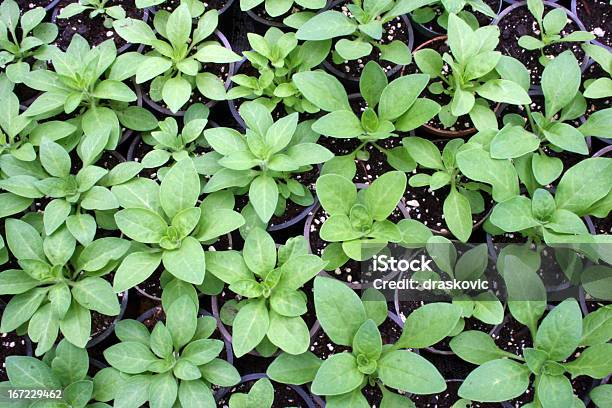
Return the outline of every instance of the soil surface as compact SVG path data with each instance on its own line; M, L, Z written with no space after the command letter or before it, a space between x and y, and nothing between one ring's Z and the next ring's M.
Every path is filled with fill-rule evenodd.
M307 408L307 404L294 389L287 385L277 383L272 381L274 389L274 400L271 408L284 408L288 407L301 408ZM242 383L230 388L229 392L219 400L217 402L217 406L223 408L228 408L231 395L235 393L248 393L252 386L255 384L256 380L253 380Z
M427 23L422 24L423 27L431 31L436 34L441 35L445 34L448 31L437 23L437 17L442 14L443 10L442 7L435 7L436 16L434 19ZM492 22L492 18L488 16L477 11L472 10L470 6L466 6L464 10L468 11L474 14L474 15L480 24L481 27L487 25L488 25ZM506 4L499 0L483 0L496 14L504 4Z
M72 38L75 34L79 34L86 39L91 46L97 45L109 39L113 39L118 50L123 47L128 43L116 34L112 27L107 29L104 24L105 20L112 20L104 14L100 14L90 19L90 14L92 10L88 10L67 19L63 18L56 18L56 23L59 30L59 34L56 43L60 49L65 51L68 47ZM144 15L144 11L137 8L132 0L112 0L107 3L107 6L121 6L125 11L127 17L142 20ZM73 0L61 0L57 7L61 9L74 2Z
M597 37L596 40L610 48L612 45L612 8L608 0L576 0L576 13L588 31L592 32Z
M544 67L539 63L538 59L541 54L540 50L531 51L524 49L518 45L518 39L524 35L528 35L540 39L540 29L535 19L528 10L526 6L515 9L503 17L498 23L498 25L501 31L500 42L497 49L505 55L516 58L522 62L531 73L531 85L539 85L541 82L541 77ZM545 55L552 56L558 55L564 51L569 49L573 52L580 63L581 63L585 55L578 42L564 42L548 46L543 49ZM563 37L574 31L579 31L578 25L568 17L568 23L562 31L561 36ZM546 5L544 15L554 8Z
M377 47L373 47L372 52L367 56L355 60L347 61L340 64L336 64L332 61L331 52L326 61L343 74L350 78L358 79L366 63L370 61L374 61L378 63L385 72L391 71L397 65L392 62L380 59L381 53ZM408 44L410 37L408 26L402 18L396 17L391 21L383 25L383 33L380 44L388 44L395 40L399 40L403 43ZM331 9L339 11L348 16L352 16L345 4L339 4ZM345 37L337 38L332 41L332 49L335 49L335 43Z
M7 357L12 356L23 356L27 355L26 341L24 337L18 336L14 331L9 333L0 333L0 381L7 381L8 379L5 363Z

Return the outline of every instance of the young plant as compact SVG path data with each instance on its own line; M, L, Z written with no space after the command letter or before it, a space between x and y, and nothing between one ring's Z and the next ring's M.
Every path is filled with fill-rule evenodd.
M566 42L586 42L596 38L593 33L585 31L574 31L567 35L563 36L562 32L568 23L568 17L564 7L557 7L550 11L544 15L544 5L543 0L527 0L527 7L535 19L538 25L538 30L540 34L540 38L536 38L529 35L524 35L519 38L518 44L523 48L530 51L539 50L541 54L538 60L541 65L545 66L554 59L554 55L547 55L544 51L545 47Z
M567 171L559 182L554 196L546 190L539 188L534 191L531 198L519 195L497 204L494 208L490 218L490 223L502 232L519 232L531 241L538 243L543 241L550 245L555 243L572 242L591 242L589 233L583 221L580 217L591 214L596 214L606 217L612 208L610 197L611 188L610 183L602 181L612 177L612 159L604 158L591 158L578 163ZM592 180L590 184L585 184L585 180Z
M46 174L38 179L28 175L18 175L0 181L0 186L6 190L23 197L36 198L41 198L45 197L51 200L43 210L43 222L45 234L50 235L65 224L71 234L83 245L87 245L92 242L97 230L96 220L89 212L93 212L102 225L104 217L112 216L113 212L119 207L119 203L111 192L110 187L124 183L135 177L142 168L139 163L129 162L119 164L110 171L95 165L85 165L75 174L71 173L73 166L69 155L62 146L44 138L39 149L39 161ZM110 229L117 229L111 224Z
M411 279L422 280L440 281L442 276L451 280L475 282L481 279L487 270L489 259L487 245L483 243L476 246L472 245L463 245L459 248L466 249L458 258L458 252L454 244L449 240L440 236L433 236L426 242L426 251L437 267L435 271L420 271L413 274ZM488 325L499 325L504 319L504 306L492 291L471 292L458 290L445 291L445 295L451 296L453 304L461 308L462 312L458 325L454 333L462 331L464 327L465 319L472 317Z
M130 242L119 238L100 238L83 247L78 243L64 225L49 235L41 234L31 225L21 220L7 219L5 224L7 245L21 269L10 269L0 273L0 295L13 295L5 308L0 326L0 331L4 333L17 329L23 333L27 332L32 341L38 343L35 353L38 357L52 348L55 343L59 332L74 345L81 348L85 347L90 338L91 326L91 310L109 316L117 316L120 312L120 306L111 284L101 277L114 271L130 248Z
M418 24L427 24L435 19L437 24L444 29L448 29L448 24L449 14L455 14L466 22L474 29L479 28L480 24L473 12L479 12L493 19L497 17L495 11L487 4L482 0L458 1L434 0L426 0L418 3L425 3L411 13L411 19ZM465 9L469 4L471 11Z
M198 317L198 307L189 296L184 295L177 298L166 310L165 324L159 320L150 333L144 324L134 320L124 320L118 323L115 329L115 333L121 342L108 348L104 352L105 359L115 371L109 374L116 382L115 393L112 397L115 407L134 407L141 406L148 402L151 407L170 407L174 406L215 408L216 404L211 387L215 385L227 388L240 382L240 375L232 365L217 357L224 347L223 341L209 338L216 328L216 321L212 316Z
M603 47L592 44L583 44L582 48L595 62L599 64L604 71L608 74L608 77L604 77L595 79L590 79L584 82L585 89L583 94L585 98L594 99L607 98L612 97L612 52Z
M582 318L580 307L575 299L567 299L554 308L538 323L546 309L546 291L535 272L526 267L518 257L507 257L504 276L508 289L510 312L516 320L529 327L533 341L533 347L524 348L522 357L499 349L490 336L478 331L465 331L450 341L451 348L460 358L479 366L469 374L459 389L459 396L467 400L486 402L506 401L519 397L527 391L530 384L534 386L533 401L528 406L540 406L544 408L584 406L574 393L570 381L565 374L569 373L572 378L584 375L598 380L610 374L609 362L612 357L612 347L609 334L600 335L596 329L598 319L610 319L610 309L602 308ZM568 358L575 354L579 347L586 347L575 360L567 362Z
M62 19L67 19L87 11L89 14L89 19L91 20L98 16L103 16L104 20L103 24L105 28L112 29L114 20L124 19L126 17L126 13L121 5L116 5L112 6L107 4L111 0L80 0L77 2L68 4L66 7L62 8L57 18Z
M445 52L442 56L435 50L428 48L417 51L414 56L416 64L421 72L430 75L433 81L428 88L432 94L443 94L452 100L442 108L437 117L445 128L451 128L460 116L468 115L478 130L497 127L497 120L489 102L519 105L529 104L531 100L527 92L529 88L529 74L526 68L516 59L506 56L495 50L498 44L500 32L498 26L486 26L474 30L465 21L451 13L448 20L448 36L447 43L450 48L450 54Z
M330 243L324 250L322 256L323 260L328 261L326 270L333 270L343 265L350 259L361 261L366 260L380 251L390 242L398 243L402 241L402 231L396 224L387 219L395 210L405 191L406 183L406 177L403 172L393 171L384 174L358 193L357 188L352 181L336 174L329 174L322 176L317 180L316 187L317 195L324 210L329 214L329 218L324 222L319 233L321 238Z
M435 144L428 140L418 137L407 137L402 140L404 147L410 156L423 168L428 169L427 173L418 173L410 177L408 184L412 187L427 187L433 191L449 186L450 190L443 203L443 213L444 219L451 233L461 241L466 242L471 235L473 228L472 214L481 214L485 209L485 204L482 192L490 195L492 189L484 184L472 181L466 178L458 167L456 157L459 150L464 144L464 140L458 139L450 140L444 147L441 154Z
M232 342L235 355L241 357L255 348L263 355L269 356L277 352L277 347L290 354L296 355L306 352L310 343L309 329L301 316L307 311L306 294L300 289L322 270L326 263L316 256L308 253L308 245L304 237L291 238L277 250L273 238L262 229L253 228L246 238L242 255L236 251L215 251L207 254L207 270L219 279L228 284L231 291L242 297L241 302L231 301L224 304L221 310L224 323L232 326Z
M9 356L6 360L6 370L10 381L0 383L2 394L0 401L8 406L28 406L41 405L40 398L37 402L21 404L18 399L9 399L9 390L26 389L35 389L44 390L45 399L41 404L88 408L111 408L109 404L102 403L100 398L113 386L103 380L103 375L96 375L93 379L88 376L89 364L89 356L85 349L76 347L65 339L60 341L56 347L48 351L41 360L27 356Z
M205 140L202 133L208 123L209 109L202 104L194 104L188 108L183 119L184 127L179 131L178 123L175 118L168 117L158 123L158 128L149 134L142 136L144 142L154 147L153 150L147 153L142 159L142 163L145 168L159 168L157 177L162 178L169 169L168 164L172 164L186 158L190 158L197 161L199 150L209 146Z
M384 25L397 17L412 11L417 5L410 5L408 0L377 0L365 2L354 0L345 4L349 11L348 16L340 11L328 10L315 15L300 26L296 33L297 40L317 41L343 37L335 43L332 59L336 63L358 59L371 55L375 46L380 54L380 60L390 61L395 64L406 65L410 63L412 59L411 52L407 45L399 40L394 40L388 44L381 43L385 30Z
M156 11L153 23L157 33L162 39L158 38L155 32L143 21L130 18L114 21L113 26L118 34L126 41L137 44L142 44L152 49L144 55L130 53L122 63L126 65L136 64L135 70L136 82L140 84L151 81L149 88L149 95L154 102L163 101L173 113L177 112L190 100L193 89L197 88L202 95L211 100L224 100L226 96L223 81L212 73L204 71L206 64L225 64L239 61L241 57L215 41L207 40L218 26L218 10L210 10L203 14L203 10L193 15L188 4L182 2L172 13L162 10ZM192 30L193 18L197 18L197 27Z
M240 9L243 11L248 11L264 3L264 8L267 14L272 17L279 17L291 11L290 15L282 21L287 25L293 27L292 23L296 23L305 21L315 15L315 12L325 7L328 1L324 0L287 0L278 2L273 0L240 0ZM299 11L294 13L293 10L296 6L309 11Z
M62 121L56 120L39 123L19 112L19 101L16 95L11 91L10 87L0 87L0 98L3 102L3 108L0 114L0 156L10 154L18 160L29 162L36 160L37 154L35 148L40 146L43 137L50 140L65 142L66 138L76 133L77 127L66 121Z
M104 149L113 150L120 140L122 126L139 131L153 130L157 123L154 116L144 108L136 106L129 106L129 102L137 101L137 96L123 81L130 76L110 68L116 60L117 52L114 41L108 40L92 49L84 38L77 34L72 37L70 45L65 53L55 48L50 57L54 70L39 69L31 72L24 78L24 83L29 87L43 92L28 108L23 114L27 117L50 117L63 112L75 118L75 122L84 134L79 146L88 158L97 157Z
M293 76L297 73L310 70L320 64L328 55L330 48L330 41L306 41L299 45L294 33L284 33L276 27L270 27L263 37L254 33L246 34L253 51L247 51L243 53L251 66L258 71L258 77L241 74L234 75L230 78L237 85L228 91L227 99L234 99L238 98L253 99L265 105L272 113L281 102L287 113L298 112L316 113L320 109L303 97L293 81Z
M493 138L490 143L491 158L500 159L514 159L520 179L531 193L540 186L545 186L556 180L563 171L563 164L560 158L548 156L544 147L557 152L566 151L588 156L589 150L585 137L607 134L612 114L612 109L604 109L593 114L586 123L577 128L566 122L580 117L586 112L587 104L579 90L581 83L581 71L577 61L571 51L565 51L547 65L542 73L542 86L545 102L545 113L532 112L529 106L525 106L527 121L516 115L509 115L504 118L505 125ZM524 129L529 125L529 130Z
M317 277L314 282L315 305L317 316L322 328L334 344L350 347L350 351L335 354L322 361L309 352L296 356L283 353L268 367L267 374L274 381L291 384L304 384L312 381L311 390L314 394L324 396L329 407L341 408L370 407L369 403L361 392L368 385L378 387L383 395L381 406L415 407L408 397L396 393L390 389L421 395L438 393L446 390L446 383L436 368L424 358L413 352L403 349L427 347L445 338L458 324L461 313L460 308L448 303L432 303L419 308L408 317L400 338L395 344L383 344L379 327L387 318L386 300L379 293L368 291L361 298L351 289L341 282L331 278Z
M0 66L5 72L10 81L14 83L22 83L29 74L31 69L30 64L35 59L33 66L34 70L46 67L46 61L50 59L54 47L49 45L55 40L58 34L57 26L51 23L43 23L46 13L42 7L37 7L25 12L21 16L18 4L13 0L4 0L0 6Z
M354 157L367 160L369 154L365 148L369 143L385 154L390 165L400 171L413 171L416 165L401 146L386 150L377 143L388 138L397 136L396 132L408 132L424 124L439 112L440 107L437 103L419 96L429 82L429 76L422 74L406 75L389 82L383 70L376 62L370 61L365 66L361 75L359 84L361 94L368 105L359 118L352 110L346 92L338 80L330 75L321 71L305 72L294 75L294 82L301 93L314 105L329 113L317 120L313 125L313 130L323 135L336 138L356 138L361 142L357 149L347 155L331 159L335 163L345 162L354 167Z
M149 179L138 179L120 186L116 186L112 190L123 210L118 211L113 218L121 232L134 241L140 243L139 250L127 256L115 274L113 287L116 292L121 292L137 285L145 280L163 263L163 267L175 278L196 285L201 285L204 280L206 264L202 243L216 240L219 236L229 233L242 225L244 221L241 215L226 207L218 197L210 196L197 207L201 188L199 177L191 159L185 158L178 162L167 172L160 185Z
M256 406L259 408L271 408L274 401L274 389L272 384L268 378L261 378L254 383L248 393L235 393L231 395L229 402L229 408L251 408Z
M261 222L266 223L275 215L283 215L286 205L286 200L290 200L301 206L309 206L315 201L309 189L294 179L294 175L312 170L312 165L322 163L334 156L330 151L316 143L319 136L310 129L312 122L308 121L298 124L298 112L274 121L266 106L256 102L246 102L240 106L240 114L247 126L246 135L241 134L235 130L222 127L204 130L204 136L214 151L205 155L205 172L212 176L204 188L205 193L215 192L223 189L232 188L239 194L244 194L248 190L249 202Z

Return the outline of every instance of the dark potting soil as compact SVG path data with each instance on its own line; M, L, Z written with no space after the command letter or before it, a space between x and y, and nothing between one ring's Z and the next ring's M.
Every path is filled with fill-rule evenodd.
M313 254L320 256L328 243L319 237L319 232L322 225L329 217L329 216L322 207L319 207L315 213L310 228L309 243ZM362 268L360 262L350 259L344 265L334 270L327 273L335 278L350 284L359 284L361 279L361 270ZM397 206L394 211L388 219L396 223L405 218Z
M107 316L92 310L91 313L91 339L95 338L103 333L112 326L117 318L117 316ZM112 285L113 280L114 276L114 271L101 277ZM124 292L116 294L120 306L124 296Z
M443 10L441 6L437 7L433 7L436 14L436 17L428 23L422 24L422 26L431 31L435 33L441 35L448 31L437 23L437 17L442 14ZM464 10L472 12L478 21L480 26L484 26L488 25L492 22L492 18L488 16L477 11L472 10L470 7L466 6ZM497 13L500 8L500 0L484 0L484 3L491 7L492 10Z
M162 294L161 277L164 270L163 265L160 265L149 278L136 286L139 289L148 295L152 297L160 299ZM232 249L232 246L230 242L230 238L228 235L224 235L219 237L218 241L213 244L205 246L205 250L223 251Z
M461 398L458 395L458 391L463 381L458 380L456 381L451 380L446 382L447 386L447 389L441 393L428 395L412 395L411 399L413 400L417 408L452 408L453 404ZM501 404L493 403L482 403L473 401L469 406L472 408L497 408L501 407Z
M272 381L274 389L274 400L271 408L284 408L288 407L303 408L307 408L306 404L299 394L295 390L289 386ZM226 395L217 401L217 406L224 408L229 407L229 401L233 393L248 393L252 386L255 384L256 380L246 381L231 388Z
M352 349L348 346L337 345L332 342L323 329L320 329L312 339L310 349L310 351L318 357L324 360L335 354L338 354L346 351L350 352ZM403 330L394 321L388 318L379 326L383 345L388 344L393 344L397 342L401 336Z
M378 48L373 47L372 52L367 56L355 60L347 61L340 64L336 64L332 61L331 52L326 61L342 73L352 78L359 78L366 63L370 61L375 61L380 65L385 72L392 70L396 64L385 60L380 59L381 53ZM409 31L404 21L399 16L389 22L383 25L383 34L380 41L381 44L388 44L395 40L398 40L405 44L409 44ZM340 3L331 9L339 11L348 16L352 16L346 5L346 3ZM332 49L335 49L335 43L342 38L333 39Z
M24 337L18 336L14 331L9 333L1 333L0 336L0 381L7 381L8 379L5 362L7 357L12 356L23 356L27 355L27 349Z
M497 23L501 31L500 42L497 49L504 54L519 59L527 68L531 74L531 85L539 85L541 82L541 77L544 67L539 63L538 59L541 54L540 50L531 51L521 48L518 44L519 38L524 35L528 35L540 39L540 34L539 27L535 19L531 14L526 6L515 8ZM580 63L583 59L585 54L581 48L579 42L563 42L557 44L551 45L544 48L545 55L558 55L564 51L570 49L574 54ZM580 30L577 24L568 18L569 22L561 33L562 37L572 32ZM553 7L545 6L545 14L553 9Z
M602 301L591 299L587 297L585 300L586 308L588 313L591 313L599 309L612 303L612 302L606 301Z
M112 38L118 50L128 43L116 33L112 27L108 28L104 26L105 19L111 19L102 13L90 19L91 10L87 10L81 13L67 19L63 18L56 18L55 22L59 30L59 34L55 44L60 48L65 51L68 47L74 34L79 34L86 39L92 47ZM125 11L127 17L133 18L139 20L143 20L144 11L136 8L134 1L128 0L113 0L107 3L107 6L121 6ZM58 5L59 10L74 2L73 0L61 0Z
M594 217L592 215L591 219L595 228L595 232L598 234L605 234L609 235L612 234L612 217L609 216L604 218L600 218Z
M468 114L459 117L453 126L446 128L441 122L437 114L425 124L435 129L459 132L474 128L474 126ZM438 103L442 106L448 105L452 100L452 96L443 93L439 94L432 94L427 87L423 92L424 96L425 97ZM450 53L450 48L445 40L432 42L426 47L437 51L441 56L445 53ZM414 74L420 72L415 64L410 64L403 69L402 75ZM444 62L443 69L443 73L450 73L450 66Z
M612 107L612 98L608 97L608 98L591 99L587 99L587 110L584 116L587 118L593 113L604 109ZM604 71L598 63L594 62L585 71L582 76L583 82L590 79L595 79L608 77L608 73ZM605 38L611 37L612 35L610 35ZM612 9L612 5L608 8Z
M404 321L412 312L421 307L424 303L420 301L400 301L399 304L400 319ZM467 318L465 321L464 331L471 330L476 330L488 333L492 331L495 326L484 323L474 318ZM449 344L451 339L447 337L435 344L431 346L433 349L441 351L451 351Z
M612 8L608 0L576 0L576 14L583 23L588 31L592 32L597 37L596 40L609 47L612 46Z
M146 154L153 150L153 147L144 142L141 137L136 143L132 151L132 155L127 159L142 163L142 159L146 156ZM145 168L139 173L140 177L148 178L152 180L157 180L157 168Z
M43 8L49 5L53 0L15 0L18 5L20 10L26 10L33 9L37 7L43 7Z
M214 9L219 10L227 4L229 0L207 0L203 1L206 11ZM167 10L167 11L171 12L179 6L181 2L180 0L166 0L165 2L157 6L158 8Z
M265 9L265 2L263 2L252 9L250 11L257 16L262 19L272 23L279 24L283 24L283 20L289 16L296 13L301 12L308 11L312 11L316 12L317 10L306 9L302 7L296 3L294 3L291 9L287 12L279 16L273 17L268 14Z
M350 154L354 152L358 148L361 143L357 138L337 138L321 136L318 143L332 152L336 156L340 156ZM366 168L363 162L355 158L356 170L356 174L352 181L356 183L367 183L369 179Z

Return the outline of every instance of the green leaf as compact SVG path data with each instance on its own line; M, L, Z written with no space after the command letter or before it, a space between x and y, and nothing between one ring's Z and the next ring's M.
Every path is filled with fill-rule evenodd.
M272 177L265 175L258 175L251 183L249 190L249 197L251 204L262 221L267 222L270 220L277 206L279 192L278 187L275 181Z
M402 172L396 171L392 171L384 174L373 182L363 193L363 200L372 218L377 221L381 221L387 219L395 209L398 203L404 194L406 186L406 175Z
M241 308L235 318L233 324L233 340L232 342L234 351L237 357L240 357L252 350L262 341L269 329L270 323L268 311L264 300L249 301Z
M482 97L489 100L500 103L506 103L516 105L525 105L531 103L531 99L525 90L518 83L505 79L496 79L488 81L476 88L476 92Z
M353 138L364 134L365 132L358 117L351 111L347 110L338 110L327 114L320 118L312 125L312 129L318 133L326 136L338 138Z
M157 408L172 407L177 399L178 393L178 386L177 381L169 371L165 373L156 375L151 378L149 389L149 403L151 408Z
M308 383L314 380L317 372L322 363L320 359L310 352L297 355L293 355L286 353L281 353L268 367L266 373L272 380L285 384L291 384L300 385Z
M60 322L60 329L65 338L77 347L84 348L89 340L91 328L91 315L88 309L85 308L80 305L73 299L71 305L63 319Z
M539 382L537 387L538 399L541 403L543 407L572 406L574 399L574 394L572 386L568 378L562 375L551 375L544 373L539 377Z
M160 197L161 205L169 219L173 217L182 210L194 207L196 205L200 192L200 180L191 159L183 159L175 164L164 177L160 187Z
M311 390L314 394L321 395L338 395L345 394L355 389L360 386L363 380L364 376L357 368L357 363L355 357L350 354L345 352L345 353L334 354L324 361L319 369L311 386Z
M362 303L358 296L349 288L341 282L328 278L316 277L314 285L315 306L318 318L322 328L334 343L342 345L352 345L353 336L366 319L365 311Z
M183 295L173 302L168 308L167 313L166 325L168 330L171 334L175 349L180 349L192 339L196 331L197 325L197 315L198 309L189 296Z
M5 222L6 236L7 244L12 254L18 259L33 259L45 262L46 259L43 248L43 242L37 231L29 224L23 221L15 219L7 219Z
M563 176L559 182L555 196L555 200L558 208L568 210L580 215L585 215L589 207L594 203L607 195L611 187L605 180L609 180L612 176L612 160L604 158L591 158L582 161L570 168ZM588 184L583 181L588 179L591 180Z
M536 150L540 145L540 140L533 133L526 131L522 126L514 126L505 126L496 134L491 142L490 149L491 157L494 159L508 159L517 158Z
M576 59L572 52L568 50L559 55L547 64L542 74L542 90L544 94L546 103L546 117L551 118L564 107L570 103L574 98L579 89L581 81L581 73L580 68Z
M175 77L167 80L164 84L162 90L162 99L168 106L172 113L178 112L188 101L191 95L192 88L190 83L185 79L181 77Z
M173 250L167 250L163 252L162 259L163 264L167 271L176 277L187 282L198 285L202 284L205 276L205 254L201 244L194 238L189 236L182 240L180 248Z
M122 292L139 284L151 276L160 264L161 263L162 253L134 252L126 257L116 272L113 283L113 288L116 293Z
M158 243L165 236L168 226L165 220L159 215L151 210L140 208L130 208L119 211L115 215L115 221L119 229L128 237L138 242L145 243Z
M382 60L389 61L395 64L402 65L408 65L412 60L412 56L410 50L407 45L403 42L398 40L394 40L388 44L376 44L381 53L380 58Z
M547 185L551 183L559 177L563 170L563 163L558 157L550 157L543 154L533 153L531 166L533 174L537 182L542 185Z
M547 129L543 130L545 136L547 140L556 146L564 150L581 154L588 155L589 150L584 135L578 130L569 124L561 123L554 123Z
M33 357L21 356L9 356L6 360L6 370L9 376L12 387L31 388L56 389L61 387L60 383L49 367L43 362Z
M352 181L339 175L331 174L327 174L318 178L316 186L317 195L324 209L331 215L348 215L352 206L355 202L357 198L357 190Z
M113 21L113 27L118 34L126 41L130 43L139 44L151 45L156 38L155 34L153 31L145 21L130 18Z
M535 340L535 347L548 353L550 360L559 361L563 360L573 353L580 342L582 335L582 319L578 303L573 299L569 299L556 306L542 321L538 329Z
M515 196L515 197L497 204L494 208L490 218L491 222L498 227L507 232L514 232L523 230L540 225L538 221L532 216L531 209L531 202L527 197L521 196Z
M357 28L357 24L341 12L331 10L316 15L310 19L299 28L296 34L297 40L324 40L342 36L346 36L352 34Z
M451 350L464 360L477 365L481 365L487 362L505 357L511 357L512 354L500 349L495 343L491 336L484 332L473 330L469 330L461 333L450 341Z
M104 352L104 357L109 364L123 373L130 374L137 374L146 372L151 363L157 361L157 357L152 353L146 345L136 342L123 342L114 345L108 348Z
M420 307L410 314L406 319L402 334L396 345L400 347L413 348L425 348L437 343L450 334L456 326L461 316L461 309L454 305L446 303L430 303Z
M411 157L420 165L427 168L441 170L445 169L440 152L436 146L431 141L418 137L408 137L403 139L402 138L402 143L409 152Z
M460 193L455 188L451 188L450 192L443 204L443 212L445 221L453 235L458 238L461 242L467 242L472 232L472 219L470 203L467 198Z
M339 110L345 110L352 111L348 101L348 97L341 83L334 77L322 71L307 71L298 73L293 75L293 81L295 85L307 100L324 111L331 112ZM320 30L319 26L316 30Z
M459 389L459 396L471 400L486 402L499 402L509 400L517 397L523 394L528 388L530 371L527 367L511 360L504 359L489 361L478 367L468 375Z
M583 351L577 359L568 363L564 364L564 366L571 374L573 378L582 375L586 375L592 378L600 379L609 374L610 359L612 358L612 344L604 343L592 346Z
M267 334L268 339L275 345L289 354L298 355L306 352L310 343L310 337L308 328L302 317L289 317L283 316L273 311L269 311L269 328Z
M87 309L94 310L102 314L110 316L115 316L119 314L120 310L120 306L116 296L113 292L110 284L105 279L94 277L89 277L75 283L72 289L72 294L77 302Z
M378 363L378 374L383 383L388 386L400 390L416 394L433 394L441 392L446 389L446 384L443 378L433 364L417 354L406 350L395 350L383 356Z
M70 157L63 147L56 143L45 139L44 139L40 146L40 161L42 165L49 174L55 177L62 178L68 176L70 173L71 162Z

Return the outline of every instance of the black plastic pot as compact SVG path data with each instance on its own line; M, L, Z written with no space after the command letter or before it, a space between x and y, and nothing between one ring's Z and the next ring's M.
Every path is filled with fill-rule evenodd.
M308 215L304 227L304 232L303 234L308 244L309 253L313 253L312 248L310 242L311 227L313 223L315 216L321 207L320 203L317 202ZM410 219L410 217L403 202L403 197L398 204L397 208L401 213L405 219ZM343 282L348 286L356 290L361 289L361 282ZM320 276L329 277L333 277L328 271L322 270L319 274ZM356 183L358 190L366 188L368 186L366 184ZM386 279L391 279L398 273L392 273L384 278Z
M325 69L334 76L354 84L359 82L360 78L351 76L339 70L326 60L324 60L322 64ZM410 20L407 15L402 15L400 17L405 25L408 32L408 41L407 45L410 51L413 49L414 41L414 32ZM391 77L396 74L402 69L403 65L395 65L392 69L386 72L387 77ZM340 4L350 2L346 0L336 0L330 4L324 9L321 11L327 11Z
M58 16L61 11L61 9L58 4L62 0L56 0L56 5L53 10L51 18L51 22L55 24ZM117 49L117 56L125 52L133 46L134 44L127 42L124 45ZM143 14L141 20L148 23L149 15L149 8L143 9Z
M229 331L225 324L221 321L220 314L220 309L218 301L218 297L216 295L211 297L211 306L212 316L217 320L218 328L223 337L226 343L232 344L232 335ZM312 327L309 329L310 339L317 333L320 328L319 320L316 320ZM248 354L259 357L261 355L255 350L251 350ZM275 355L281 354L278 351Z
M182 117L185 113L184 109L174 113L150 99L146 92L142 91L142 86L138 83L135 88L141 88L142 97L146 105L163 115L168 116ZM232 48L226 36L218 30L215 30L214 34L224 47L232 52ZM227 90L231 83L231 77L235 71L235 63L228 63L229 70L228 71L228 76L224 84L225 89ZM210 108L218 103L220 101L213 100L209 100L205 105ZM137 52L143 53L145 46L140 46Z
M292 389L301 397L306 408L316 408L316 405L306 391L302 388L298 386L292 385L287 385ZM241 378L240 384L251 381L255 381L263 378L267 378L267 375L263 373L255 373L246 375ZM216 397L217 401L226 396L231 392L230 388L225 388L221 390ZM297 401L296 402L296 406L304 406Z
M585 27L578 17L570 10L557 3L554 1L550 1L546 0L548 1L543 1L544 5L550 7L563 9L566 13L569 19L570 19L578 26L579 30L586 31ZM527 1L512 1L510 5L504 9L499 13L497 18L490 24L495 25L499 25L499 22L507 15L516 9L522 7L527 7ZM585 56L580 64L581 71L584 72L587 66L589 60L589 56L585 54ZM541 89L540 85L531 84L531 89L533 90L540 91Z
M432 38L443 35L446 35L446 32L439 32L435 30L428 28L421 24L416 22L411 18L411 21L414 26L416 31L428 38ZM502 9L503 5L503 0L499 0L497 10L494 10L498 15Z
M51 10L56 7L60 0L52 0L48 5L43 8L47 11Z
M90 348L96 346L107 338L110 334L114 332L115 325L122 319L125 313L128 303L128 292L127 290L121 293L122 297L120 304L120 313L115 318L112 324L104 331L100 334L90 339L87 344L85 348Z
M161 309L161 306L157 306L148 310L139 316L136 320L142 323L146 320L150 318ZM224 338L223 340L224 342L227 359L226 361L233 365L234 357L232 349L231 344ZM204 309L199 309L198 317L208 316L212 316L214 317L211 313Z

